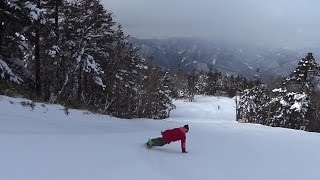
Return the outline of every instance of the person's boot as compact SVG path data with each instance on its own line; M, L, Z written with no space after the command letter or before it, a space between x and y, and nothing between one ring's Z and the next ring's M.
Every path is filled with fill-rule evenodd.
M152 148L153 144L154 146L154 141L153 143L152 139L149 139L147 143L146 144L148 148Z

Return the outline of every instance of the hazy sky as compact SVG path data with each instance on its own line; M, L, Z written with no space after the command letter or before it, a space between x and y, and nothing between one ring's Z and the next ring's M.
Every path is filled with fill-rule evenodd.
M250 42L290 48L320 47L320 0L101 0L107 10L113 11L114 20L123 25L125 33L137 38L156 38L179 37L198 37L216 40L227 40L237 42Z

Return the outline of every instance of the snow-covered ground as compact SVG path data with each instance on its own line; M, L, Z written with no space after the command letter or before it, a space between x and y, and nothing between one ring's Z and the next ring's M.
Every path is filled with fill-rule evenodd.
M22 106L20 102L25 100L0 96L0 180L122 180L141 179L164 180L193 180L202 179L237 180L320 180L320 134L278 128L274 128L250 124L243 124L235 122L234 100L228 98L208 97L196 96L196 102L175 101L177 109L172 111L171 118L164 120L154 120L142 119L126 120L74 110L70 110L70 114L66 115L63 107L59 105L46 105L36 104L36 108ZM180 142L172 143L163 147L147 149L143 145L148 138L159 136L161 130L182 126L189 123L190 130L187 136L187 148L188 154L181 153Z

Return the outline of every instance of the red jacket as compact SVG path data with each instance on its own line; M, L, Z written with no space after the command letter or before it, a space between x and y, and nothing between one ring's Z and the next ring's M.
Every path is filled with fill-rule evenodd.
M163 137L168 144L175 141L181 140L181 146L182 152L186 152L186 128L182 127L178 128L176 128L167 130L161 133Z

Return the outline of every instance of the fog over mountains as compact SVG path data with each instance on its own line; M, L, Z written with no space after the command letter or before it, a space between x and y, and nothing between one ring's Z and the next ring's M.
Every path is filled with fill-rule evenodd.
M254 76L258 68L259 69L261 78L264 80L271 76L285 76L290 74L295 68L298 62L301 58L305 57L308 52L312 52L317 61L320 54L318 49L303 49L299 50L279 49L274 49L263 46L242 46L232 45L225 43L216 43L201 39L187 38L152 39L142 39L130 38L130 40L134 45L140 49L140 54L147 59L151 59L153 63L168 71L175 71L180 68L188 72L193 70L204 71L208 71L211 69L216 69L216 70L230 75L241 74L249 78Z

